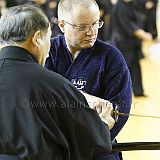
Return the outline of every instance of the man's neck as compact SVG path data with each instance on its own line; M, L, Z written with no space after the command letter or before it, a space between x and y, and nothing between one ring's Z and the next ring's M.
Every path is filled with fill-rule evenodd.
M81 49L75 48L74 48L67 46L71 54L73 59L75 59L81 51Z
M77 59L76 58L80 52L80 51L75 52L77 53L72 54L73 59Z

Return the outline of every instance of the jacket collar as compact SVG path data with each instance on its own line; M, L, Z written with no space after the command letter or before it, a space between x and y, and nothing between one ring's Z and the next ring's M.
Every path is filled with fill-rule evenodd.
M36 61L32 55L31 54L31 53L26 50L26 49L15 46L9 46L5 47L1 49L0 50L0 59L15 59L25 61L32 61L36 62Z

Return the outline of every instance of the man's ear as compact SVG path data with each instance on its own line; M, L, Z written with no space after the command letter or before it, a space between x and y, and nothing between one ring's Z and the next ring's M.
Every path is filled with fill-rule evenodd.
M41 32L40 31L36 31L32 37L32 41L33 45L39 48L41 43L42 43Z
M64 33L65 29L64 30L64 25L65 25L63 20L58 20L58 25L61 31Z

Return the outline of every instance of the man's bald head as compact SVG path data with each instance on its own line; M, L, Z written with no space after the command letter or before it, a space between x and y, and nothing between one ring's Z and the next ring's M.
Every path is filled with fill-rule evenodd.
M58 5L58 18L61 20L67 19L68 17L72 16L72 13L73 9L79 8L80 7L84 8L88 8L92 6L93 5L94 5L98 8L99 8L95 0L60 0L59 4Z

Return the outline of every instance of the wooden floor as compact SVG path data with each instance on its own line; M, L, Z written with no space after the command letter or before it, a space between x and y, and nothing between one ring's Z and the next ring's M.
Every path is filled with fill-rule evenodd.
M151 115L160 116L160 42L158 43L145 43L144 45L145 59L141 60L142 69L143 77L143 81L145 92L148 96L147 98L137 98L133 97L132 107L131 109L131 113L138 114ZM119 142L138 142L145 141L143 142L154 141L159 141L160 143L160 119L146 118L134 117L130 117L127 123L120 133L119 132L118 138L117 138ZM160 160L160 150L156 150L158 151L127 151L123 152L123 156L124 160ZM157 15L158 24L159 38L160 36L160 8Z

